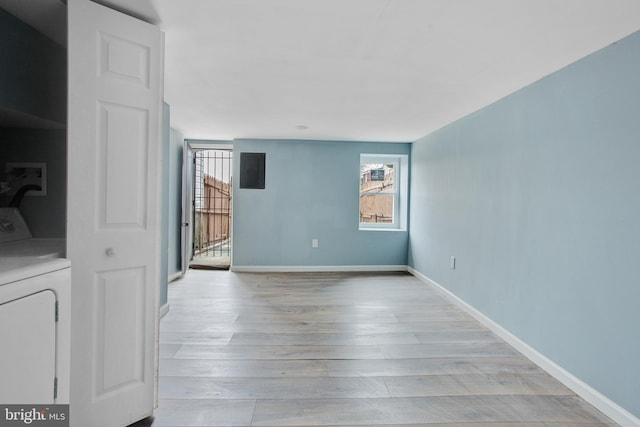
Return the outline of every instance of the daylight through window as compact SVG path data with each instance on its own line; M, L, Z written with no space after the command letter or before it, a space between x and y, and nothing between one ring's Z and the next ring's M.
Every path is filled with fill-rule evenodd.
M360 162L360 190L359 195L360 229L400 229L404 221L401 217L404 213L400 203L402 198L401 193L402 178L401 169L406 161L406 156L370 155L362 154Z

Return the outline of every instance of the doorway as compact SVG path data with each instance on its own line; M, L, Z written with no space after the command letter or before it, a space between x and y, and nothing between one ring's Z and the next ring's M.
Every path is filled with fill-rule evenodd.
M232 158L233 154L231 149L200 149L193 152L193 188L191 205L192 209L192 252L193 256L189 264L189 268L206 269L229 269L231 264L232 242L231 236L232 226Z

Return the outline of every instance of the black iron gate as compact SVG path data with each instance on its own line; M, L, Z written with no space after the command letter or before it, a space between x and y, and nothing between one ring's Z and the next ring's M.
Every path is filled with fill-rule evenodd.
M230 265L231 247L232 213L232 150L200 150L195 152L194 161L193 234L193 263L202 264L211 264L217 266L226 266Z

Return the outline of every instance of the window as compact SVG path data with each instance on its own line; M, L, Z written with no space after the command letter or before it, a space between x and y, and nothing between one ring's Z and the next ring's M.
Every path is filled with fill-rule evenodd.
M391 155L361 154L360 161L359 222L361 230L406 230L406 205L407 195L406 186L408 173L408 157L404 155Z

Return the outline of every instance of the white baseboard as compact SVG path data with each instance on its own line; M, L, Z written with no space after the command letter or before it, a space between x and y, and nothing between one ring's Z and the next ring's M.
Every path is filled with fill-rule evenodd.
M230 270L234 272L249 272L253 273L280 272L406 272L408 267L405 265L342 265L338 266L231 266Z
M421 280L437 288L451 301L476 319L532 361L581 397L614 421L624 427L640 427L640 420L632 414L599 392L558 365L479 311L433 280L409 266L407 271Z
M159 312L159 317L161 318L163 317L169 312L170 308L169 304L167 303L166 303L160 307Z
M170 283L182 277L182 272L180 271L178 271L168 276L168 282Z

